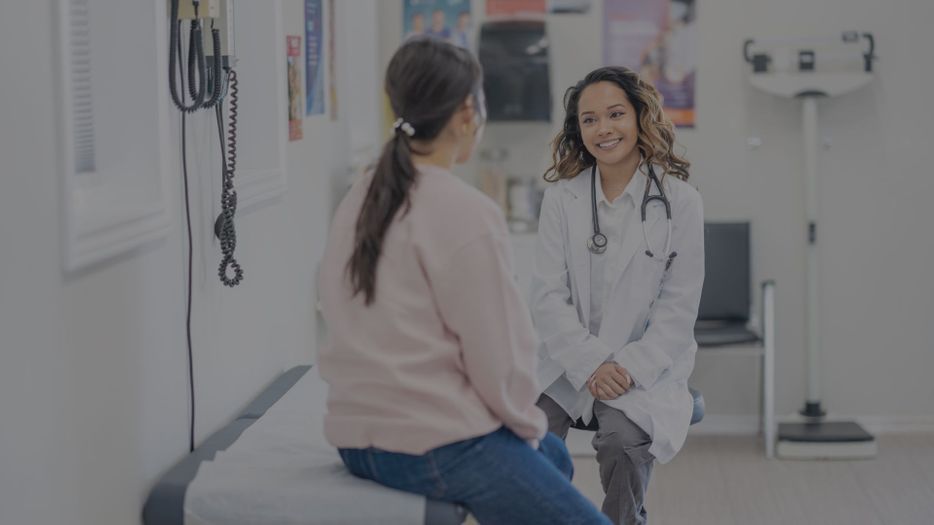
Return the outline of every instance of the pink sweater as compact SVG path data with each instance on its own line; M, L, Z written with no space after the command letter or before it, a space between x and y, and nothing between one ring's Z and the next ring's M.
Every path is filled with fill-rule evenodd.
M324 433L331 444L345 448L363 448L371 446L394 452L421 454L437 447L491 432L504 425L526 441L541 438L546 430L546 416L534 405L540 392L536 377L536 338L530 316L513 279L506 223L499 208L487 197L442 168L420 164L417 181L411 192L411 208L405 216L400 212L386 234L377 270L375 301L367 308L362 293L352 298L346 266L352 252L356 220L371 178L366 176L355 184L336 211L318 279L329 340L319 352L320 375L330 386Z

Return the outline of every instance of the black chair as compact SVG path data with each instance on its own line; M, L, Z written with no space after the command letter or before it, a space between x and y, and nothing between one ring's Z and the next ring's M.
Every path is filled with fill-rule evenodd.
M762 301L760 330L753 330L749 324L752 318L750 226L749 222L706 222L705 227L705 279L695 331L695 337L701 354L746 355L762 358L762 428L767 458L773 457L775 439L774 398L774 282L765 280L762 284Z

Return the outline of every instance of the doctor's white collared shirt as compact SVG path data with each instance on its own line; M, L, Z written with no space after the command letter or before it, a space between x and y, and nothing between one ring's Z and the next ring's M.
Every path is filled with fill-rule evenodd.
M599 336L609 292L620 277L624 267L617 263L623 235L629 222L640 220L636 202L641 203L641 196L635 194L645 188L639 182L641 173L637 171L627 185L624 191L611 202L607 198L600 183L602 176L598 180L596 186L597 207L600 230L606 237L608 242L606 251L601 254L590 253L590 316L588 328L592 335ZM575 420L582 417L589 407L591 398L586 389L578 392L564 375L546 388L545 393L568 413L571 418Z

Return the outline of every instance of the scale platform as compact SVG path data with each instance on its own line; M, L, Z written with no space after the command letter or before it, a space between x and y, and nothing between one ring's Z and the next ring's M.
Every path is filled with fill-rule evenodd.
M875 438L855 422L845 421L827 421L812 423L783 423L778 426L778 435L776 451L778 457L788 459L867 459L877 456L878 448Z

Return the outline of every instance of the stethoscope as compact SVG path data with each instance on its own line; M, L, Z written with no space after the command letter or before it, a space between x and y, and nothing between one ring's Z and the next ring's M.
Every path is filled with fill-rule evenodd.
M641 223L643 235L647 248L645 253L648 257L666 261L665 270L669 269L678 252L670 251L672 232L671 205L650 162L648 166L648 178L641 206ZM660 201L664 205L667 221L667 232L664 253L668 255L661 257L656 257L646 230L646 216L648 204L655 200ZM596 164L591 169L591 182L593 234L587 241L588 249L594 254L601 254L606 251L608 240L606 236L600 232L596 196ZM652 195L650 192L653 182L658 189L658 194Z

